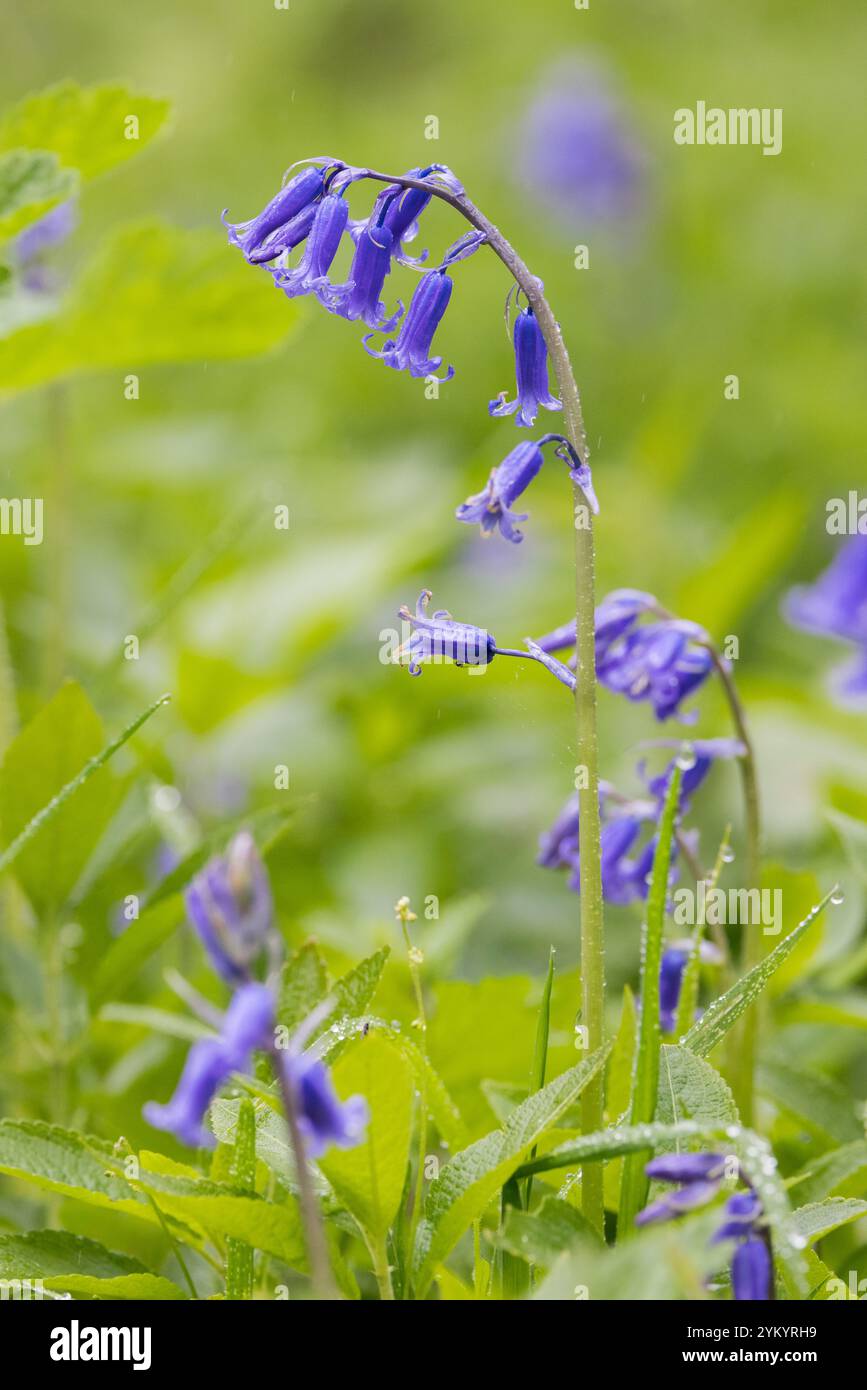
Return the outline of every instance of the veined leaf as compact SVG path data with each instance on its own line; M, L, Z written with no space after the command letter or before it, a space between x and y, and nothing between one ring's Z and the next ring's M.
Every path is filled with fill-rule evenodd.
M386 1039L372 1032L343 1056L333 1068L334 1085L342 1100L357 1093L365 1096L370 1112L364 1141L347 1150L332 1148L319 1160L319 1165L335 1192L373 1242L383 1241L396 1216L404 1187L411 1139L414 1082L412 1070L403 1054Z
M135 93L119 83L84 88L69 80L22 100L0 120L0 151L24 147L52 152L64 167L79 171L83 178L91 178L134 156L152 140L166 120L169 110L167 101Z
M61 167L56 155L41 149L16 149L0 155L0 240L12 238L39 219L60 202L72 197L77 185L77 178L73 171Z
M795 1210L792 1215L792 1229L797 1236L810 1244L842 1226L863 1217L867 1214L867 1201L855 1199L831 1198L824 1201L806 1205Z
M658 1086L660 1047L660 1004L659 983L666 904L668 894L672 847L681 785L681 768L675 759L669 778L659 828L647 905L646 920L642 930L641 1007L632 1083L629 1119L632 1126L652 1121L656 1110ZM635 1216L644 1204L648 1187L644 1166L648 1155L639 1153L628 1155L623 1167L618 1213L618 1237L622 1239L632 1235Z
M727 1034L735 1022L758 997L776 971L790 954L800 939L827 906L835 889L830 891L787 937L761 962L734 984L726 993L709 1005L703 1016L681 1040L681 1045L701 1056L707 1056Z
M284 965L281 975L277 1015L279 1023L291 1033L324 997L327 991L327 969L315 942L309 941L291 956Z
M672 1123L684 1119L690 1119L702 1124L723 1125L738 1124L739 1118L733 1095L728 1085L715 1068L702 1058L680 1046L663 1045L661 1052L660 1082L655 1120L662 1123Z
M516 1171L534 1146L601 1071L611 1050L608 1044L531 1096L511 1114L502 1129L495 1130L456 1155L444 1168L428 1190L423 1219L418 1229L415 1257L416 1275L414 1282L417 1297L423 1297L438 1266L474 1219L480 1218L495 1195Z
M150 364L231 358L260 354L277 345L286 336L298 312L274 287L269 276L253 276L242 257L230 255L223 238L216 232L182 230L157 222L121 228L90 264L57 316L19 329L0 341L0 389L7 392L31 388L81 372L108 369L135 370Z

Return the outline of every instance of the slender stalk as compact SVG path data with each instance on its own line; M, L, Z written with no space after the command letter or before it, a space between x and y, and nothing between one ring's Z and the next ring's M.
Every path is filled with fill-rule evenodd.
M321 1214L307 1163L304 1143L299 1123L298 1110L294 1088L288 1072L285 1053L274 1047L271 1053L272 1065L279 1085L295 1166L300 1210L315 1297L324 1300L335 1300L338 1296L333 1279Z
M755 755L746 720L745 712L730 670L716 649L709 646L731 713L736 732L747 752L740 762L746 819L746 875L748 888L761 888L761 832L760 807ZM756 1002L744 1015L730 1035L728 1051L730 1081L742 1123L749 1126L753 1120L755 1058L757 1050L761 1002ZM744 922L742 928L741 963L743 974L752 969L762 959L760 923Z
M576 704L579 817L582 1013L589 1051L596 1049L603 1040L605 992L603 907L601 869L595 662L595 554L592 514L580 487L575 482L573 499L576 575ZM563 404L565 434L582 460L587 463L588 449L581 400L562 332L538 280L494 224L462 193L453 193L430 182L366 170L367 177L377 181L424 189L433 193L461 213L475 227L485 233L487 243L508 269L531 307L544 337ZM590 1164L582 1174L582 1205L585 1216L601 1232L604 1216L601 1164ZM582 1126L587 1133L602 1126L604 1101L602 1076L585 1089L582 1099Z
M379 1291L381 1301L394 1301L394 1294L386 1244L384 1239L379 1239L369 1244L374 1273Z

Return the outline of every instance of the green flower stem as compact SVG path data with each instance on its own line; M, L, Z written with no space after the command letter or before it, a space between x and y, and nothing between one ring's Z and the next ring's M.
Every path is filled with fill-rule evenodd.
M759 793L754 749L747 725L745 711L730 671L717 650L708 646L727 699L737 735L747 752L740 762L746 821L746 876L748 888L761 888L761 827ZM757 1051L761 1004L756 1002L745 1014L731 1034L728 1048L729 1078L742 1123L748 1126L753 1122L755 1057ZM761 923L743 923L741 966L744 975L762 960Z
M582 1013L589 1052L597 1048L603 1040L605 1003L603 907L601 869L595 661L595 556L592 514L580 487L575 483L573 496L576 575L577 661L576 705L579 817ZM580 397L563 336L540 283L495 225L462 193L454 193L431 182L367 170L370 179L428 190L460 212L472 226L485 233L487 244L503 262L529 302L545 340L563 404L564 432L584 463L588 460L587 440ZM590 1165L582 1175L582 1208L587 1219L601 1232L604 1215L601 1165ZM601 1076L585 1089L582 1099L582 1126L588 1134L602 1127L604 1104L603 1080Z
M300 1128L296 1098L285 1062L285 1054L280 1053L275 1047L271 1054L272 1066L279 1085L295 1166L298 1191L298 1199L310 1268L314 1297L323 1300L336 1300L338 1296L333 1279L321 1213L308 1168L303 1138Z

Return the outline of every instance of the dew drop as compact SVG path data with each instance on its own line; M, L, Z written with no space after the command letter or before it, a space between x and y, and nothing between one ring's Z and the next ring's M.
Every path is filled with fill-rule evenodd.
M836 906L842 904L845 900L845 895L842 889L836 888L830 897L830 903Z

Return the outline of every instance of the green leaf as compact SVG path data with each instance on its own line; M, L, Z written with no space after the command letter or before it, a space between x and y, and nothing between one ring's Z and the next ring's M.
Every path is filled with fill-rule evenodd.
M652 1121L656 1110L660 1059L660 1010L659 979L672 850L681 782L681 767L675 759L669 778L659 827L641 946L641 1001L637 1044L633 1074L629 1119L632 1126ZM629 1156L623 1166L618 1213L618 1236L622 1239L633 1235L634 1218L645 1202L649 1182L643 1169L649 1155L638 1152Z
M554 1196L547 1196L536 1211L529 1212L508 1206L503 1230L493 1237L495 1244L507 1250L511 1254L543 1269L549 1268L564 1251L584 1242L600 1244L600 1240L594 1229L576 1208L566 1201Z
M681 1046L664 1045L661 1050L661 1069L658 1099L655 1120L662 1123L673 1123L686 1118L707 1125L721 1125L738 1124L739 1118L733 1095L727 1083L707 1061Z
M287 960L281 974L277 1018L279 1023L291 1033L325 996L328 984L326 967L315 942L311 941L306 943Z
M799 1119L808 1130L828 1144L840 1144L858 1140L863 1133L851 1098L844 1088L821 1074L775 1062L768 1061L760 1064L757 1070L756 1082L758 1090L782 1109Z
M28 147L52 152L63 166L79 171L84 178L92 178L132 157L153 139L166 120L169 110L169 102L132 92L123 85L109 84L84 89L70 80L25 99L10 110L0 122L0 150ZM134 139L133 128L127 121L131 115L138 119Z
M253 1194L248 1194L197 1176L190 1176L161 1155L145 1151L140 1154L141 1169L138 1181L146 1192L151 1194L162 1212L178 1221L201 1229L217 1244L227 1237L232 1237L283 1260L297 1269L307 1270L307 1258L300 1217L295 1200L287 1196L280 1202L270 1202Z
M236 1122L234 1152L231 1177L235 1186L240 1190L251 1193L255 1192L256 1162L256 1117L254 1103L247 1098L240 1100ZM248 1300L252 1299L254 1276L253 1249L247 1242L228 1237L226 1244L226 1298L234 1300Z
M822 1202L812 1203L801 1207L793 1212L791 1223L794 1234L808 1243L813 1243L841 1226L864 1217L867 1213L867 1201L854 1199L832 1198Z
M631 1091L631 1083L637 1034L637 1012L633 993L627 984L624 988L620 1022L614 1043L607 1075L607 1085L606 1106L608 1115L612 1122L620 1118L628 1107Z
M384 947L365 959L339 979L328 991L329 997L334 1000L334 1008L321 1028L312 1037L321 1039L322 1056L333 1062L353 1040L347 1037L347 1024L362 1018L375 994L390 952L390 947Z
M0 155L0 241L14 237L26 227L37 221L56 205L72 196L78 182L73 171L61 168L56 156L41 149L16 149Z
M701 1056L707 1056L727 1034L736 1021L755 1001L805 933L820 915L829 902L835 890L831 890L775 949L761 962L739 980L722 996L710 1004L702 1017L681 1041L681 1045Z
M141 1299L168 1301L183 1299L187 1296L170 1280L153 1275L138 1261L126 1255L113 1252L95 1241L63 1231L43 1230L0 1236L0 1278L4 1281L39 1281L47 1291L70 1294L74 1297L118 1300Z
M384 1239L396 1216L403 1192L411 1139L414 1078L407 1060L395 1046L375 1033L371 1033L337 1061L332 1074L336 1090L342 1100L359 1093L366 1099L370 1114L364 1142L346 1150L332 1148L317 1162L337 1195L374 1244Z
M156 1214L125 1179L111 1169L118 1164L111 1146L98 1139L38 1121L1 1120L0 1125L0 1172L31 1182L41 1189L60 1193L86 1203L124 1211L146 1221L156 1221Z
M853 1195L858 1192L867 1191L867 1141L861 1139L814 1158L790 1182L790 1194L798 1201L804 1203L814 1203L827 1196L842 1191L843 1195Z
M533 1147L574 1102L588 1084L601 1072L610 1050L610 1044L598 1050L527 1099L511 1114L502 1128L494 1131L459 1153L445 1166L428 1190L423 1219L419 1226L415 1256L416 1276L414 1282L417 1297L423 1297L439 1264L447 1255L473 1220L480 1218L496 1194L520 1166Z
M86 269L61 314L21 328L0 341L0 381L4 392L28 389L84 371L111 369L134 371L151 364L236 358L266 352L284 339L299 311L274 289L270 276L255 276L240 255L235 255L218 233L182 230L155 222L120 229Z
M0 819L8 844L0 859L0 873L17 861L16 873L29 896L38 906L61 905L71 892L119 800L121 788L114 783L104 765L166 701L166 696L155 702L116 738L98 752L102 739L101 722L82 689L70 681L8 746L0 771Z

